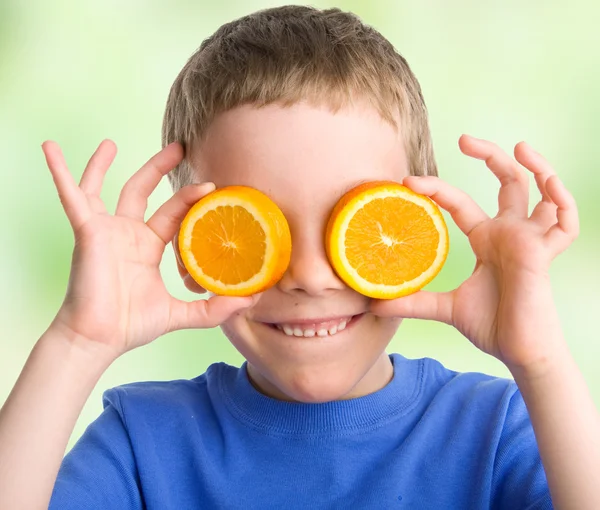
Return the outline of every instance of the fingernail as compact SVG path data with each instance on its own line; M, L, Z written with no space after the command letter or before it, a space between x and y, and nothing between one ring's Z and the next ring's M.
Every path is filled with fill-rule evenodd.
M255 303L255 299L254 301L253 296L251 296L247 298L243 298L245 302L242 304L240 304L240 309L246 309L252 307Z
M521 142L526 146L526 148L535 154L539 154L530 144L525 141Z
M476 141L484 141L483 139L467 134L463 135L468 137Z
M194 186L197 190L201 190L209 192L217 188L215 186L213 183L209 182L203 182L201 183L193 183L192 186Z

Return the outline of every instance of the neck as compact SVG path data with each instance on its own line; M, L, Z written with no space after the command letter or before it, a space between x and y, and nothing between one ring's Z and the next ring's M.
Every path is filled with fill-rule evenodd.
M359 381L345 394L336 400L347 400L360 397L374 393L380 390L384 387L392 380L394 372L393 366L387 353L383 352ZM261 374L254 365L248 363L247 366L248 377L253 387L258 391L267 396L281 401L296 402L296 401Z

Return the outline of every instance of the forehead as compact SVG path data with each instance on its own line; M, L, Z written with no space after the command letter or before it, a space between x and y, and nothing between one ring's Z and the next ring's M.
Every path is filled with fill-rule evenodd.
M409 173L402 138L396 128L383 120L375 109L361 104L341 109L335 113L324 107L320 108L305 104L296 104L289 107L270 105L260 108L245 106L220 114L209 127L201 143L194 147L190 160L196 172L196 182L211 181L218 187L229 185L244 185L254 187L268 194L286 212L314 207L330 207L346 191L361 182L375 180L400 180Z

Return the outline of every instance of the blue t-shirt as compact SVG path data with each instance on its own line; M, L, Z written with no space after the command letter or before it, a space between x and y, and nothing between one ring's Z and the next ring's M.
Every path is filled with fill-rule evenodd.
M105 392L103 413L87 430L62 463L50 506L54 510L132 509L163 510L209 509L461 509L550 509L552 504L527 410L514 382L477 373L455 373L431 359L410 360L393 353L394 379L374 394L348 400L317 404L290 403L273 399L258 392L249 381L245 364L240 368L217 362L197 379L127 384Z

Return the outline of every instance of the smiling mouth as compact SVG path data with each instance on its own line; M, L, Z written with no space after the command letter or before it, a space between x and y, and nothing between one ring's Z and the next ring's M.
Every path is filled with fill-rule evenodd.
M333 336L345 330L356 323L364 314L337 318L333 320L317 321L304 321L301 323L289 322L291 323L274 323L268 324L268 326L281 332L287 336L294 337L322 337Z

